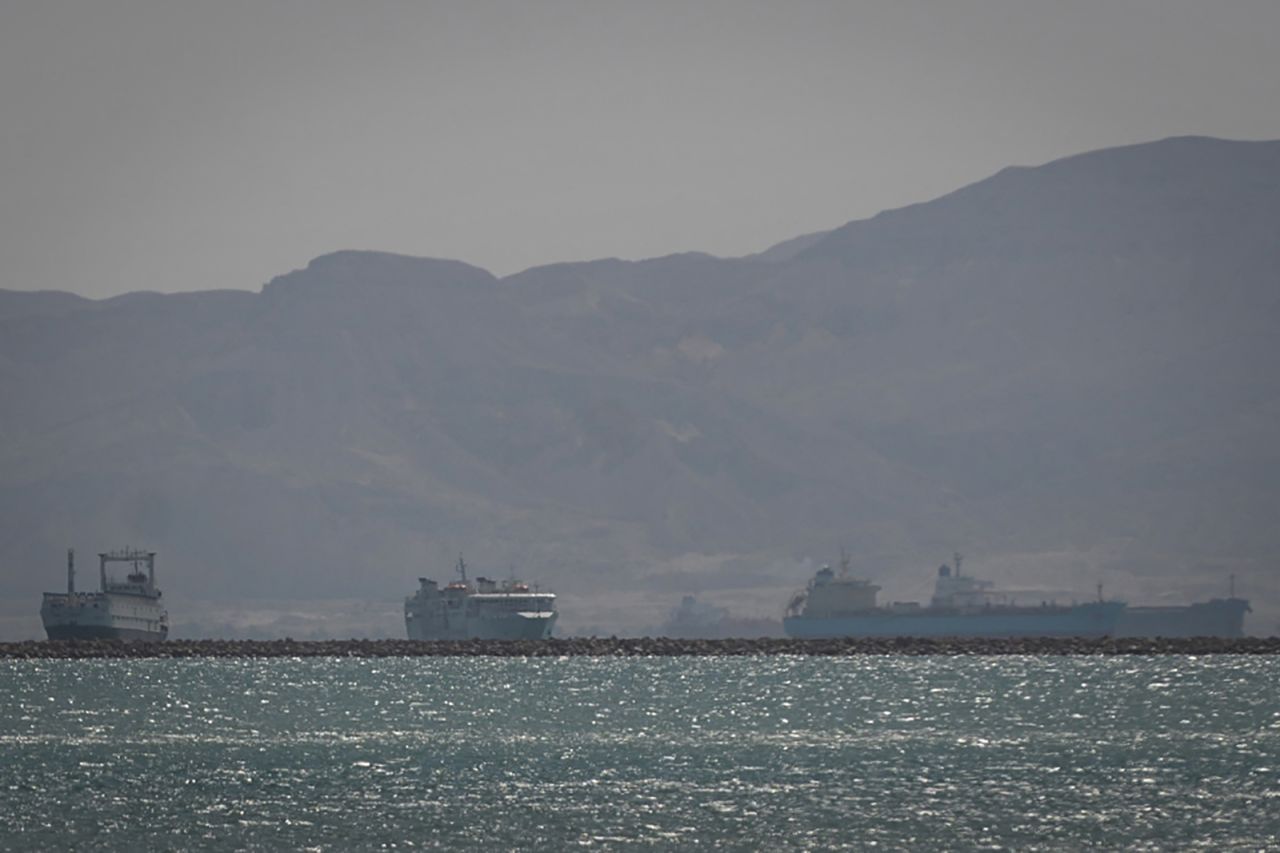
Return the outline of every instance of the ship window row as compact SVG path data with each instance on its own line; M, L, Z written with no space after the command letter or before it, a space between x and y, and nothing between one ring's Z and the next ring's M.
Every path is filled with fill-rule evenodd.
M552 610L551 600L544 598L523 598L525 599L501 600L491 600L485 601L481 604L485 609L502 610L514 612L523 611L531 611Z

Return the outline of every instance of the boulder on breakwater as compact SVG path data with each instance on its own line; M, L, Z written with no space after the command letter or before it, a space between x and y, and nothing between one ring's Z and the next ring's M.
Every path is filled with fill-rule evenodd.
M1280 638L862 638L801 639L779 638L707 639L573 637L561 639L509 641L487 640L445 641L380 640L362 639L302 641L289 640L170 640L154 642L111 640L34 641L0 643L0 659L215 658L392 657L473 656L512 657L546 657L591 656L600 657L796 655L803 656L900 655L1145 655L1280 654Z

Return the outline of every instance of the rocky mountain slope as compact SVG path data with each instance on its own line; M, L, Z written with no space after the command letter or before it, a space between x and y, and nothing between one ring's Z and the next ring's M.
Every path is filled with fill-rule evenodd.
M743 260L686 254L637 262L607 260L540 267L501 280L461 262L340 251L271 281L259 292L137 293L97 302L55 292L0 292L0 575L6 635L37 635L38 592L59 587L62 549L138 543L159 551L176 632L231 630L236 610L263 611L261 631L290 626L288 613L321 611L315 632L396 634L395 602L422 573L444 578L460 550L479 567L504 574L510 565L562 593L565 628L628 631L657 623L682 593L693 593L747 616L772 616L813 567L844 545L891 598L924 594L933 568L958 547L975 571L1012 584L1086 595L1098 580L1131 599L1178 601L1224 593L1229 573L1256 604L1251 629L1272 632L1277 621L1280 483L1280 274L1280 143L1179 138L1081 155L1034 168L1012 168L942 198L799 239Z

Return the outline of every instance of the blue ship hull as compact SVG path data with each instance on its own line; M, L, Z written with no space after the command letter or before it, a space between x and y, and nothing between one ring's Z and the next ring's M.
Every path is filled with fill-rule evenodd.
M1097 637L1114 635L1125 606L1122 602L1095 602L1066 607L996 607L975 611L927 609L911 612L880 610L835 617L788 616L783 622L786 633L795 638L872 637Z
M1245 614L1250 611L1249 601L1237 598L1211 600L1183 606L1144 606L1128 608L1118 625L1117 636L1167 637L1242 637Z

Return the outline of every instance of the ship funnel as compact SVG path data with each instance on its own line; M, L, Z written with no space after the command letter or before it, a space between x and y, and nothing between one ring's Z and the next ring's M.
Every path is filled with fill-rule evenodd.
M74 548L69 548L67 554L67 588L68 596L74 595L75 587Z

